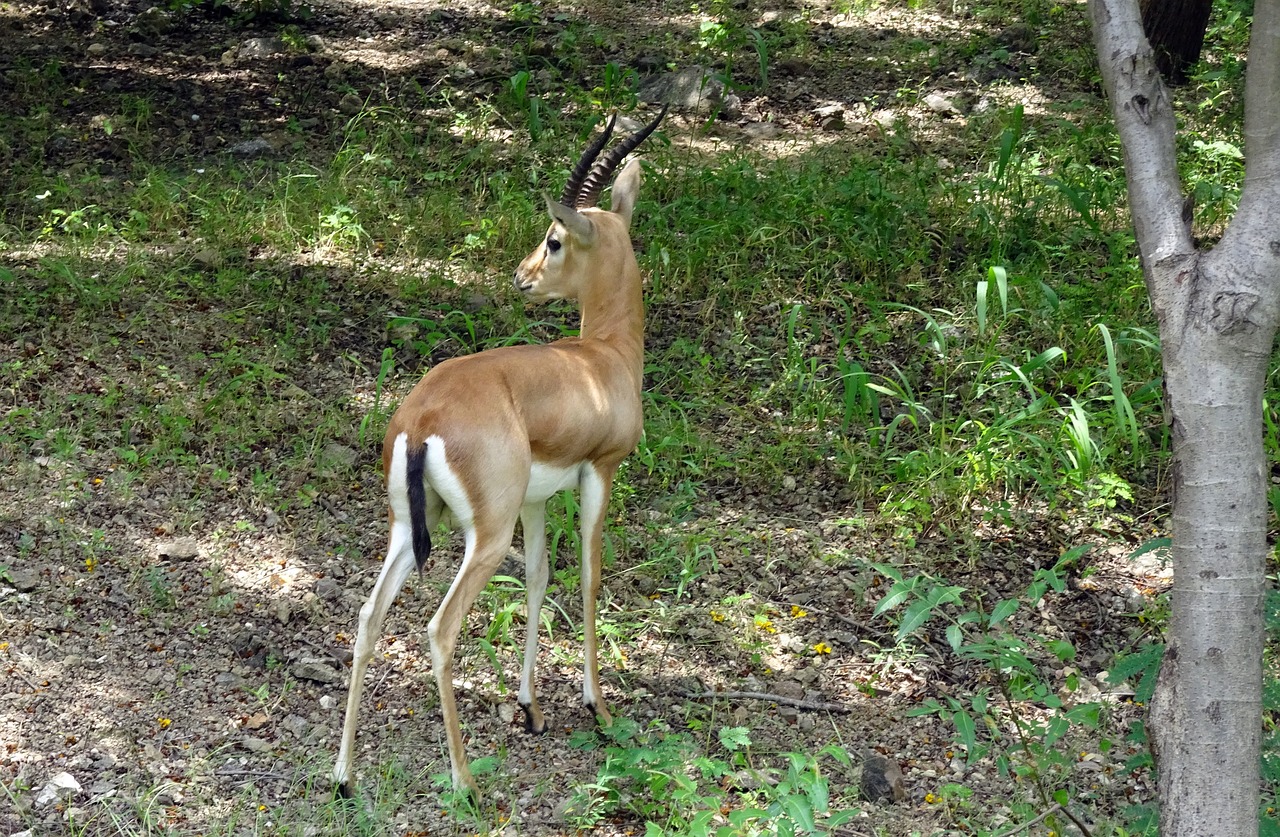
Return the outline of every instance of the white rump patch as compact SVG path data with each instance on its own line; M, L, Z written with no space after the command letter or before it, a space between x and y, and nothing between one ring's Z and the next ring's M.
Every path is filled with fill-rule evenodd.
M426 438L427 452L425 469L428 481L447 507L456 525L468 531L472 528L473 514L472 504L465 487L458 475L449 465L446 454L446 441L436 434Z

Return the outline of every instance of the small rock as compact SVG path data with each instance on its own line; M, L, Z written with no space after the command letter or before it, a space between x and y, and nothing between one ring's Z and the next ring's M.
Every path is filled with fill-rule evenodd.
M0 576L0 580L6 577L18 592L31 592L39 587L40 581L38 573L30 570L9 568L4 576Z
M116 793L118 789L114 783L108 780L100 778L91 785L88 789L88 793L95 797L107 797Z
M796 707L784 704L778 704L777 709L778 716L790 725L796 725L799 719L800 715L799 711Z
M157 553L161 558L166 557L179 560L189 560L198 556L198 546L194 538L185 537L162 543L157 546Z
M870 802L876 802L888 799L899 802L907 798L900 768L897 763L875 753L868 753L865 757L860 787L863 799Z
M233 155L243 157L257 157L273 154L275 149L266 139L257 138L237 143L228 148L227 152Z
M181 792L172 786L168 786L159 791L155 797L156 804L164 807L168 807L181 804L185 798Z
M286 47L281 39L269 37L259 37L246 40L240 44L236 52L236 56L241 59L248 60L261 59L286 52Z
M797 481L792 475L787 475L782 478L782 486L784 490L791 491L795 490L797 486Z
M651 74L659 71L668 65L667 59L661 54L650 53L639 56L636 60L636 69L643 74Z
M134 27L137 33L143 36L154 38L165 34L173 27L173 17L165 12L160 6L154 6L140 13L134 21Z
M804 690L802 685L794 680L789 679L779 681L773 688L773 692L779 696L795 700L799 700L803 698Z
M214 681L215 686L221 689L228 690L236 689L241 686L243 681L241 676L232 672L220 672L215 676Z
M883 109L875 112L871 115L871 120L882 128L887 129L891 128L896 124L898 117L891 109Z
M342 589L339 583L335 579L328 577L317 579L315 586L315 592L318 597L328 600L337 600L341 595Z
M326 694L320 697L319 702L322 709L327 710L332 710L337 707L338 703L337 699L331 695Z
M335 442L331 442L324 447L323 456L324 459L333 464L348 468L353 467L356 463L358 459L358 453L353 449L344 445Z
M776 122L752 122L743 127L743 132L747 139L755 141L774 139L782 133L781 128Z
M937 113L944 115L960 115L962 112L956 103L954 98L946 94L936 91L929 94L924 97L924 103L932 110Z
M513 722L515 717L515 707L507 701L498 705L497 711L500 719L503 723L509 724Z
M159 54L159 48L147 44L137 43L128 45L127 52L130 56L146 58L153 57Z
M269 721L268 717L265 713L259 712L253 715L244 722L244 728L250 730L255 731L260 729L266 725Z
M340 672L332 666L320 660L314 659L304 659L295 664L292 669L293 675L298 679L327 684L340 682L341 678Z
M103 43L94 43L89 45L86 50L87 54L94 57L102 56L106 52L107 48Z
M338 109L343 113L349 115L355 115L361 112L364 107L364 100L359 96L354 93L348 93L339 100Z
M845 111L843 106L838 104L832 104L816 108L814 112L823 131L833 132L843 130L845 126Z
M720 109L720 118L730 121L736 121L742 117L742 101L736 94L730 93L723 97Z
M267 528L274 528L278 526L280 522L280 517L273 511L268 511L264 518L264 526Z
M68 773L62 772L52 777L43 787L35 799L35 806L40 807L46 807L52 803L71 799L81 791L81 787L75 778Z
M246 737L241 742L242 747L252 753L260 753L269 750L271 746L270 742L256 737Z
M192 254L192 260L197 263L207 268L216 269L222 266L223 262L222 253L214 248L203 248Z
M275 617L282 625L288 624L292 615L290 605L288 601L284 599L278 599L274 602L273 609Z
M310 728L310 723L302 717L296 714L289 714L281 722L281 727L295 737L299 739L304 739Z

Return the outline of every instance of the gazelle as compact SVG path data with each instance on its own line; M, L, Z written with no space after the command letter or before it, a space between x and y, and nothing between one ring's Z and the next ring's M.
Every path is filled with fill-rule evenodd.
M464 748L453 688L452 661L461 626L474 601L506 556L518 518L523 531L527 594L527 637L518 698L530 733L547 730L534 688L539 616L550 573L546 554L545 503L554 492L580 488L584 646L584 703L606 727L612 720L602 698L597 664L596 601L600 584L603 525L614 472L640 439L644 315L640 274L628 231L641 180L640 162L633 159L616 178L608 211L594 207L601 191L623 158L653 131L666 113L665 108L652 122L630 135L596 162L613 129L615 116L576 164L559 202L546 198L552 222L544 239L514 272L514 286L532 300L577 299L581 308L580 335L544 345L511 345L445 361L428 372L394 413L384 439L383 464L390 506L389 546L381 572L359 616L343 735L332 778L341 794L353 793L353 748L364 675L388 610L415 565L421 572L431 548L430 533L446 510L466 535L462 564L427 629L456 789L477 792Z

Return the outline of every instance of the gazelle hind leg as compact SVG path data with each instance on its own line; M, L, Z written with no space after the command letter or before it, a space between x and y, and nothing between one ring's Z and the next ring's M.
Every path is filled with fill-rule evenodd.
M500 535L479 536L474 529L466 531L466 554L455 579L429 624L428 631L434 671L440 698L442 717L448 743L454 790L468 790L478 799L479 791L470 771L463 741L453 685L453 658L461 626L476 598L500 565L511 544L515 521L514 512Z
M601 582L601 564L603 544L603 527L613 474L613 468L603 472L596 467L585 467L581 481L581 521L582 565L581 580L583 600L584 674L583 694L585 706L595 714L601 726L607 727L612 724L612 719L603 699L598 672L598 646L596 626L597 612L597 599Z
M381 628L390 605L399 593L415 564L411 541L411 533L407 524L397 522L392 528L388 552L379 576L369 597L361 608L354 647L350 682L340 750L333 772L333 781L340 794L350 796L354 790L352 765L355 734L366 669L381 633Z
M526 568L527 612L526 641L518 700L525 713L527 733L543 734L546 730L546 722L538 704L534 680L539 641L540 614L548 583L549 569L546 552L545 501L523 505L520 517L523 536Z

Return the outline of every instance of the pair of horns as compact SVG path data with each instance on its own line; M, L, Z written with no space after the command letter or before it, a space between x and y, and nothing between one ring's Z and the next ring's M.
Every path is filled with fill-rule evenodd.
M669 106L665 104L657 117L645 126L629 135L597 161L599 155L612 134L617 117L616 113L611 116L601 135L590 144L574 168L559 201L575 210L594 206L602 190L622 160L655 130L666 114Z

